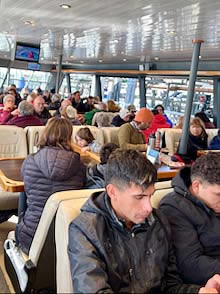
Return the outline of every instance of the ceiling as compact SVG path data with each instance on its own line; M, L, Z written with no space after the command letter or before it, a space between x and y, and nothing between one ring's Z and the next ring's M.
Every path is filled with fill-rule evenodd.
M204 40L201 50L202 60L213 60L220 59L220 0L187 0L183 1L177 0L100 0L34 0L0 0L0 58L14 59L14 51L16 40L30 43L41 44L41 50L40 63L57 63L58 55L63 54L63 64L141 63L158 60L162 61L175 60L180 61L191 59L193 47L192 40L197 39ZM59 6L64 3L70 5L71 9L64 9Z

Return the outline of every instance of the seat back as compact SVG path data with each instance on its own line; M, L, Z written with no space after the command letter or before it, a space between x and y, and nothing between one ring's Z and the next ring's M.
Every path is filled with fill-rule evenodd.
M118 113L106 112L96 112L94 116L93 115L92 124L94 126L103 127L105 125L106 127L111 126L111 123L114 117L114 116L118 115Z
M114 143L118 145L119 145L118 135L119 127L102 127L103 134L104 140L105 145L107 143Z
M19 157L26 157L28 152L27 151L27 146L26 135L24 129L16 126L7 126L1 125L0 128L0 139L1 137L0 144L0 156L1 158L5 158L10 157L8 158Z
M173 192L173 188L172 187L168 187L166 188L155 190L155 191L151 198L151 203L153 208L159 208L160 201L165 197L168 193Z
M169 155L173 155L176 151L178 147L179 142L181 137L182 131L181 129L176 129L172 128L174 129L166 129L165 134L165 140L166 146L169 152Z
M213 138L215 136L218 134L218 129L206 129L206 131L208 135L208 145Z
M88 127L92 133L95 139L100 145L101 147L104 143L104 139L102 130L94 126L86 125L82 126L73 126L73 131L72 135L73 141L75 144L76 142L75 138L77 133L79 130L79 129L83 128Z
M68 254L67 250L69 237L68 235L69 225L72 221L74 219L79 215L80 209L85 202L92 193L99 191L104 191L104 189L89 189L83 190L68 191L56 193L57 196L61 195L67 199L60 203L57 213L56 218L55 231L56 249L57 263L56 267L57 273L56 271L57 285L57 293L73 293L72 281L69 261ZM70 197L71 199L66 198Z
M25 129L27 140L28 148L28 152L29 154L36 153L38 149L37 146L37 144L45 128L45 126L28 126L30 127L26 127Z

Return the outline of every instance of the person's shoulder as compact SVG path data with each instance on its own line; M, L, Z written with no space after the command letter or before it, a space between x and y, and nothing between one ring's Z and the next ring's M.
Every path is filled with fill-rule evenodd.
M132 127L131 125L128 121L128 123L126 123L120 126L119 131L122 130L129 130L130 129L131 131Z

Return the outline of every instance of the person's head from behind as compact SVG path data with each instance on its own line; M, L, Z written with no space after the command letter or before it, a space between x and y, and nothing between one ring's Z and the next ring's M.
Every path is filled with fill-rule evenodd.
M134 120L137 124L137 125L140 130L144 130L148 128L151 124L153 119L153 112L146 108L141 108L137 113L134 119Z
M33 105L26 101L23 101L19 103L18 108L18 109L20 116L28 116L33 115L34 110Z
M26 101L33 105L34 101L37 96L37 94L33 92L31 92L27 97Z
M127 122L130 120L131 113L130 113L128 109L121 109L119 113L120 118L124 121Z
M205 136L203 135L207 132L205 132L205 126L203 122L202 122L200 118L193 118L190 123L190 132L192 135L197 137L198 136Z
M155 106L154 110L157 110L159 114L164 114L164 109L163 105L159 104L156 106Z
M77 115L77 110L71 105L67 105L66 107L61 110L61 116L63 117L71 120L76 119Z
M179 116L177 125L176 126L177 129L182 129L183 128L184 120L184 116Z
M47 123L46 127L40 139L39 145L41 149L42 148L46 146L51 147L58 147L65 150L72 151L73 151L72 142L72 125L70 121L64 118L54 117L50 119L49 119Z
M126 150L116 149L110 156L107 163L104 174L106 186L106 190L110 199L112 207L119 218L125 221L126 225L130 228L134 224L144 223L145 219L152 213L152 207L150 199L154 191L154 184L157 178L157 173L156 169L150 161L146 157L146 156L135 150Z
M110 155L111 155L112 152L118 148L120 147L117 144L113 143L105 143L107 144L103 145L100 151L100 164L102 164L102 165L107 163Z
M13 95L10 94L6 95L3 99L4 109L10 111L14 110L15 106L15 97Z
M42 96L40 95L39 95L34 99L33 104L35 112L38 112L36 113L41 114L43 112L45 105L44 107L45 103L45 102Z
M80 93L81 92L77 91L73 93L73 97L76 103L79 103L81 98L80 95Z
M197 117L201 119L204 123L206 123L210 122L209 118L207 116L204 112L199 112L195 114L195 117Z
M68 99L64 99L61 103L61 110L65 108L70 105L72 105L71 101Z
M75 138L77 143L80 147L85 147L87 146L94 141L94 137L89 128L87 127L83 128L81 128L77 133Z
M54 103L60 102L61 98L60 94L53 94L51 98L51 102Z
M206 204L206 205L217 213L220 213L220 153L209 152L207 155L202 156L197 159L191 169L191 183L192 193L198 198Z

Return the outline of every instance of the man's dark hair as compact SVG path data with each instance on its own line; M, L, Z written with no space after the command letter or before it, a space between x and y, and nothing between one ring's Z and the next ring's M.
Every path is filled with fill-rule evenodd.
M210 122L210 120L207 115L203 112L199 112L195 114L195 117L197 117L201 119L204 123L206 123Z
M220 185L220 153L210 152L206 155L204 155L198 158L193 165L191 169L191 181L198 178L202 181L207 182L210 184L215 184Z
M100 163L102 164L106 164L112 152L118 148L120 147L116 144L112 143L108 143L104 145L103 145L100 151Z
M147 159L145 155L137 151L133 150L126 150L116 149L110 156L106 166L104 175L106 186L111 183L119 187L131 185L133 183L140 186L144 189L148 188L148 187L156 182L157 178L157 172L155 166Z
M72 94L75 95L78 93L80 94L80 91L76 91Z

